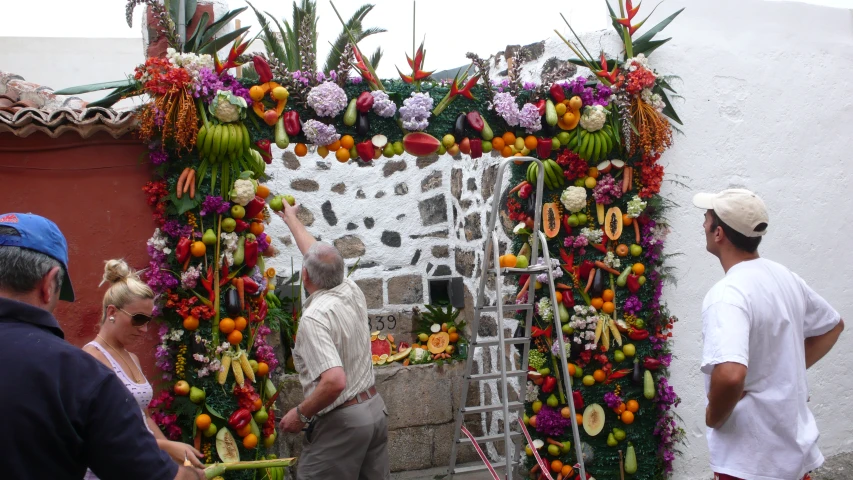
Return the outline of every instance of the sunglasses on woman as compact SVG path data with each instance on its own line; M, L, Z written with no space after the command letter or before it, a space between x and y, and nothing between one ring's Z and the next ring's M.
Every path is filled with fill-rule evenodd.
M130 313L121 308L117 308L121 311L127 315L131 318L131 324L136 327L140 327L146 324L152 320L152 317L141 313L133 314Z

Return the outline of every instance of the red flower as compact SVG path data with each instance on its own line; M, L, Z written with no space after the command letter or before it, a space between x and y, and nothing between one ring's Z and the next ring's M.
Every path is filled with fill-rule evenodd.
M562 167L565 178L570 181L587 176L588 170L588 165L584 160L580 158L578 154L568 149L563 149L556 159L556 163Z
M649 198L660 192L662 179L664 174L664 167L656 162L660 157L659 153L652 156L643 156L642 160L635 165L640 171L640 181L642 186L639 193L640 198Z

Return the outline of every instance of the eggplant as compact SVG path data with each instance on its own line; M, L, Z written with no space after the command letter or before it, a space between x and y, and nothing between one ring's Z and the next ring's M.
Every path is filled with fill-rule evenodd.
M556 126L551 125L547 122L543 116L541 120L542 130L542 136L549 137L553 137L556 133Z
M639 361L639 356L635 356L634 362L634 366L632 376L632 383L637 386L642 385L644 380L641 365Z
M240 315L241 311L240 301L238 293L233 287L227 291L225 298L225 309L227 313L231 317L235 317Z
M367 135L369 131L369 125L368 114L366 113L359 112L358 115L356 129L358 135L363 136Z
M454 134L458 142L462 140L461 139L465 137L465 128L467 120L467 114L463 112L464 113L460 113L455 122L454 130Z
M596 270L590 292L594 297L598 297L602 295L605 288L605 275L604 271L600 268L596 269Z

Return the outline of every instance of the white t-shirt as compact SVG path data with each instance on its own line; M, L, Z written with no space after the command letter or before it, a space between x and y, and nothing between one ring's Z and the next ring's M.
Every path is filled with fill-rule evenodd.
M808 389L805 364L804 339L826 333L838 324L840 316L821 296L816 293L798 276L780 264L764 259L757 259L736 264L706 295L702 310L704 347L701 371L706 374L706 394L710 386L710 375L715 365L726 362L736 362L749 367L745 382L745 397L739 401L729 419L718 429L707 429L711 468L715 472L749 480L795 480L821 465L825 460L817 446L818 430L813 416L807 405Z

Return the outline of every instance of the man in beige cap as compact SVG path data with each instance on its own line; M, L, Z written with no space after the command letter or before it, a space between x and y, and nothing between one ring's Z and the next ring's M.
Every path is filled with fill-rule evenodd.
M817 446L818 432L815 420L807 405L808 393L806 371L832 348L843 329L843 321L838 313L797 275L780 264L759 257L757 249L769 225L767 210L760 197L746 189L729 189L716 194L698 193L693 200L695 206L706 210L704 227L708 251L718 258L726 274L706 295L702 309L704 347L701 370L706 376L707 407L706 422L711 465L717 480L779 480L808 479L808 472L820 466L825 460Z

